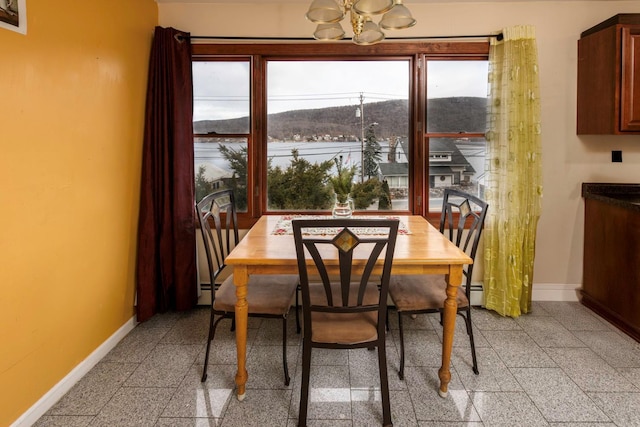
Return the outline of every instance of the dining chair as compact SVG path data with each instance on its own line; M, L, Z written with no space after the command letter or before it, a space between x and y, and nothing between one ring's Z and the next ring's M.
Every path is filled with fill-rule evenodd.
M384 426L392 426L391 418L385 343L388 287L393 256L399 223L399 219L294 219L292 223L302 296L303 330L302 378L298 427L306 425L310 380L311 354L312 348L345 349L365 348L370 349L377 348ZM381 275L371 276L379 260L383 263Z
M444 276L438 275L393 275L390 280L389 295L398 313L398 319L400 342L400 363L399 378L404 380L405 348L402 316L407 314L412 315L439 312L441 325L446 296L446 289L447 283ZM483 228L488 206L486 202L477 197L455 189L445 189L441 214L439 230L474 260ZM457 313L465 319L466 330L470 340L473 368L474 374L479 374L472 327L470 297L472 273L474 264L468 264L463 269L464 280L462 286L458 287L457 302Z
M209 356L217 325L224 318L232 319L232 329L235 324L235 308L236 298L233 273L229 274L220 285L216 287L216 279L221 278L221 274L227 271L226 257L239 241L236 206L232 190L221 190L208 195L196 204L196 212L199 222L207 261L212 295L209 331L202 377L201 381L206 382ZM298 314L298 296L297 292L299 280L298 275L251 275L248 285L247 301L249 317L282 318L283 332L282 345L285 385L289 385L290 381L287 362L287 318L291 306L295 299L295 308L297 332L301 332Z

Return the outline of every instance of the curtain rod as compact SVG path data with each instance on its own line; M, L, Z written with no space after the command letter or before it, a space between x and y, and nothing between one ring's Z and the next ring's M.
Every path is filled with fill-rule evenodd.
M187 36L193 40L232 40L255 41L317 41L316 39L309 37L305 38L293 37L245 37L223 36ZM497 34L479 35L465 35L433 36L411 37L394 37L386 38L387 41L400 40L418 40L441 39L475 38L490 38L494 37L500 42L503 38L502 32ZM178 40L188 38L185 35L179 34L174 37ZM348 38L341 41L351 41Z

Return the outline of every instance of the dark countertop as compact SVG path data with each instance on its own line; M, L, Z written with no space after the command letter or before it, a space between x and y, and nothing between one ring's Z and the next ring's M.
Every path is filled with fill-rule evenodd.
M640 212L640 184L606 183L582 183L582 194L583 198L597 200L614 205L634 210Z

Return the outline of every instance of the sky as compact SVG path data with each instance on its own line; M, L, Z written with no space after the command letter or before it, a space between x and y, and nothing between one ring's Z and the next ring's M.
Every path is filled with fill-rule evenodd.
M285 111L346 105L359 106L361 93L365 103L396 99L408 99L409 89L409 61L269 61L267 67L268 114ZM226 119L247 116L249 111L250 63L244 62L193 62L194 92L194 121ZM487 61L430 61L428 68L428 98L459 96L487 97Z

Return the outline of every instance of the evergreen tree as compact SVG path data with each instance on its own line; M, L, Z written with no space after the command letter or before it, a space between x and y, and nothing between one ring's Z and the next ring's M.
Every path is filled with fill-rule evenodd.
M236 207L239 212L246 212L248 204L247 199L247 146L243 145L239 150L235 150L219 143L219 151L228 163L230 168L234 171L232 178L223 180L226 187L232 189L234 192Z
M375 124L370 124L367 128L365 136L365 144L363 156L363 161L364 173L368 178L377 177L379 168L378 165L382 158L381 153L381 147L377 140L374 128Z
M352 187L351 193L355 209L360 210L367 210L375 201L375 199L379 197L380 191L380 181L376 178L371 178L362 183L355 183Z
M200 165L196 174L195 181L195 195L196 201L200 201L204 197L213 191L213 181L206 179L205 174L206 167L204 165Z
M333 190L330 180L333 162L329 160L319 163L312 163L301 157L295 148L292 152L292 160L287 168L273 167L269 160L267 175L268 208L274 210L330 210L333 204ZM219 149L222 155L228 163L229 167L234 173L232 178L224 180L226 188L234 189L238 211L247 211L247 147L244 146L238 150L220 144ZM380 184L377 178L373 178L361 183L352 184L352 192L355 208L363 210L369 208L380 195ZM198 200L213 191L213 182L207 181L204 175L205 168L201 165L196 176L196 192ZM343 168L343 172L355 173L355 168Z
M326 161L319 163L311 163L304 158L299 157L298 151L294 149L292 153L292 159L289 166L285 169L278 167L273 168L269 163L267 180L268 196L268 208L275 210L325 210L331 208L333 200L331 187L328 183L329 179L329 173L333 166L331 161Z
M380 195L378 201L378 210L391 210L392 206L390 190L387 180L386 179L381 183L381 188Z

